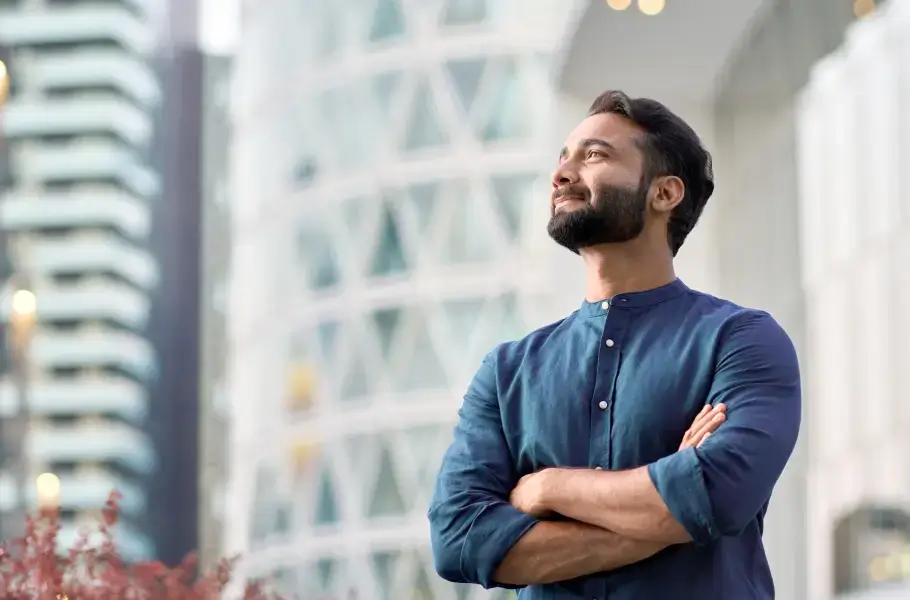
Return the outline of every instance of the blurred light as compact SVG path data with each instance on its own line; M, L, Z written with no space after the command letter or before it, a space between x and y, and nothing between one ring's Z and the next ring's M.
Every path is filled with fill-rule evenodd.
M625 10L631 6L632 0L606 0L607 5L612 9L619 11Z
M28 290L20 289L13 294L12 301L12 311L16 317L32 317L36 313L37 303L34 293Z
M320 448L319 444L315 442L302 440L294 443L291 449L291 458L293 474L296 478L300 478L308 473L310 469L315 463L315 459L319 456Z
M876 4L875 0L855 0L853 6L854 15L858 18L866 17L875 12Z
M638 6L640 11L646 15L651 16L655 16L664 10L665 6L665 0L638 0Z
M288 383L288 389L287 402L289 410L304 410L310 408L312 404L314 392L317 384L317 379L315 369L308 365L298 365L291 372Z
M902 578L906 580L910 580L910 549L906 549L898 556L898 560L900 564L900 573Z
M885 581L890 578L890 571L887 557L876 557L870 561L868 568L868 575L871 580L876 583Z
M9 79L8 70L6 64L2 61L0 61L0 103L3 103L7 99L9 90Z
M55 507L59 504L60 488L60 481L58 477L51 473L43 473L36 478L36 486L38 505L43 508L51 507Z

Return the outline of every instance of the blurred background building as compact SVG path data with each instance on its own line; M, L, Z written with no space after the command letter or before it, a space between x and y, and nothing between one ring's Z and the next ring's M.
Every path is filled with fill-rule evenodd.
M149 204L160 195L160 176L150 167L149 148L154 135L153 114L161 98L161 88L145 56L154 49L154 29L142 4L123 1L100 4L4 3L0 15L0 42L9 48L12 94L3 109L2 135L9 154L10 172L0 214L18 287L26 287L35 297L38 322L20 342L31 346L17 366L2 377L0 403L7 421L15 418L25 442L17 457L7 454L0 486L0 505L8 509L21 502L21 489L10 469L15 462L25 472L27 495L34 495L34 477L46 471L59 479L59 502L65 518L62 541L74 539L80 522L100 507L113 487L123 492L124 521L119 528L119 540L127 558L152 557L155 548L145 528L146 495L142 484L156 465L155 449L142 427L148 411L147 385L157 366L152 347L143 333L149 313L149 294L159 278L158 265L145 247L151 224ZM2 314L10 316L9 293ZM24 397L29 411L18 410Z
M170 564L176 564L197 546L199 403L200 276L201 228L203 73L205 56L190 43L164 46L155 57L163 92L163 100L156 122L156 141L152 155L162 179L162 195L152 206L152 228L148 246L160 267L161 277L153 294L147 333L156 350L159 371L149 391L150 407L148 430L158 451L159 464L149 483L149 493L157 499L149 508L149 517L156 538L158 557ZM183 18L193 3L181 4Z
M801 442L774 496L764 536L782 600L859 597L883 582L910 577L906 511L910 504L910 481L899 466L910 421L899 419L908 324L897 313L910 288L900 269L908 202L895 187L909 158L904 115L910 63L901 9L863 0L740 0L720 4L703 0L514 1L510 0L375 0L346 3L277 1L243 6L231 97L233 139L231 157L232 262L228 308L226 388L232 416L226 548L247 553L246 569L306 598L486 599L482 589L450 586L434 577L427 544L426 503L441 453L448 444L463 390L484 351L575 309L582 293L579 261L546 239L548 175L564 137L599 92L616 88L661 100L689 121L714 153L718 188L700 224L680 254L677 271L693 287L768 310L790 331L804 362L807 406ZM864 217L879 225L867 235L854 232ZM868 410L863 433L849 431Z
M229 178L227 159L230 137L228 106L230 88L231 60L223 56L206 56L204 64L203 95L203 127L202 204L200 305L201 345L199 380L199 512L198 535L200 556L204 563L211 564L221 557L225 529L231 525L225 522L226 487L228 475L229 420L231 416L225 393L227 347L226 288L230 269L231 249Z
M197 44L200 3L196 0L181 0L160 4L159 44L154 56L154 63L161 82L163 100L157 115L155 144L152 151L154 163L162 178L162 195L153 206L149 247L160 266L161 278L153 296L147 332L157 352L159 370L150 392L149 432L158 451L159 465L149 482L149 493L157 499L149 508L149 519L153 529L159 558L169 564L176 564L199 545L200 411L199 393L202 382L200 378L201 295L204 266L201 262L203 230L203 151L206 57Z
M22 287L34 298L33 324L25 336L6 335L0 393L4 452L0 482L0 513L6 537L21 532L22 497L32 506L43 489L52 491L65 519L61 544L72 543L78 525L91 521L114 488L123 494L118 540L126 559L160 558L172 564L197 547L199 270L202 77L203 58L195 43L195 1L167 4L126 1L101 3L7 2L0 6L0 43L5 44L12 95L3 107L2 139L9 166L0 211L3 249L0 278L4 291L3 316L8 334L17 331L13 292ZM40 472L51 488L34 485Z

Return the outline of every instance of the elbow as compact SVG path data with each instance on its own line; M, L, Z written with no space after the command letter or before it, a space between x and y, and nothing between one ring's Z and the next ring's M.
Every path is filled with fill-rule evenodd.
M441 578L454 583L475 583L465 578L461 563L462 551L465 541L460 528L453 523L446 523L437 511L431 509L429 514L430 528L430 539L435 571Z
M464 575L461 568L460 552L453 548L439 547L434 543L433 548L434 568L439 577L447 581L454 583L476 583L467 579Z
M461 558L463 543L456 540L447 540L431 527L431 545L435 571L442 578L453 583L476 583L467 579L464 575L461 562Z
M538 521L533 517L520 513L507 503L485 499L472 502L440 502L432 507L429 514L431 545L434 561L434 568L439 576L450 582L480 585L488 589L495 587L494 572L514 543Z

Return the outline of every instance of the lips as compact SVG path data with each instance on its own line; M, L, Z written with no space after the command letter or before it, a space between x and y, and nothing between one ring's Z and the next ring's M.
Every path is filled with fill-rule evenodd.
M563 196L554 200L554 209L558 209L563 206L569 203L574 202L583 202L584 198L577 196Z

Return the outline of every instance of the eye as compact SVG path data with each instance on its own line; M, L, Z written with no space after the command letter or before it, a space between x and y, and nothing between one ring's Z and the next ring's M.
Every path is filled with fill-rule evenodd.
M606 153L600 150L590 150L587 154L587 159L596 158L605 158L607 157Z

